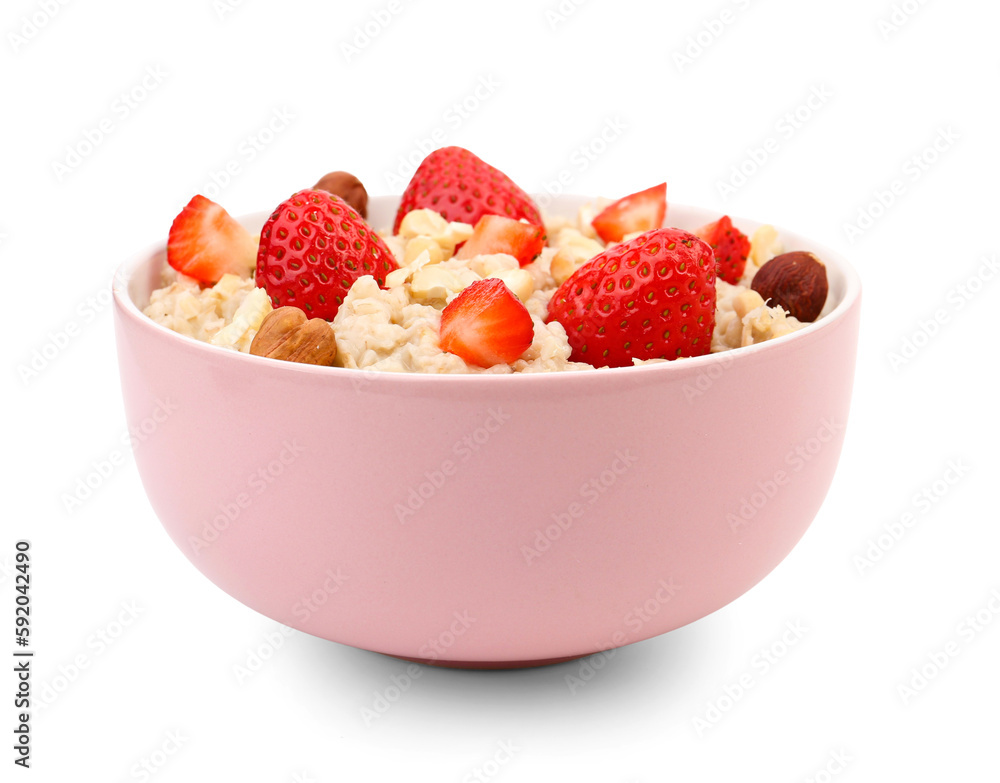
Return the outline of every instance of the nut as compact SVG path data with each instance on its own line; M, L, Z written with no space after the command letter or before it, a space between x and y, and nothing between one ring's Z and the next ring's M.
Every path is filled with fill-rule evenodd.
M443 301L451 294L461 292L468 284L457 271L447 269L438 264L423 266L412 275L411 292L414 298L425 303L438 300Z
M490 253L477 255L470 259L462 259L463 264L481 278L489 277L498 272L519 269L520 265L515 257L505 253Z
M363 219L367 219L367 211L368 195L366 189L358 178L348 172L338 171L326 174L314 186L314 190L323 190L340 197L359 213Z
M443 233L435 236L434 238L448 258L454 255L456 250L457 246L465 242L472 236L474 229L472 225L460 222L449 222Z
M489 275L490 278L494 278L502 280L518 299L524 302L531 296L535 289L534 280L529 272L521 268L502 270Z
M406 214L400 224L399 234L408 239L423 235L424 236L436 237L444 235L449 227L448 222L438 213L429 209L423 208L414 210Z
M552 259L550 269L551 273L556 284L561 285L589 260L589 256L585 251L573 246L564 246L558 250Z
M431 237L421 235L409 240L406 245L404 253L404 264L411 264L422 252L426 251L429 255L430 259L428 263L439 263L445 259L445 254L440 245Z
M739 319L743 319L749 313L764 304L764 300L759 293L753 290L742 290L732 299L733 310Z
M560 285L581 267L596 255L602 252L604 248L599 242L589 239L573 228L565 228L557 235L555 243L558 249L551 262L550 271L556 283Z
M770 259L780 254L785 250L776 229L770 225L762 225L755 230L751 239L750 259L756 267L760 267Z
M391 272L385 277L385 286L387 289L401 286L410 281L417 272L425 266L432 263L432 258L430 252L423 250L411 261Z
M597 239L597 234L592 225L592 220L613 202L605 198L600 198L593 202L588 202L579 208L577 218L577 222L580 232L585 236L591 239Z
M756 273L750 287L772 306L780 306L799 321L812 322L818 317L824 306L828 292L828 282L825 266L814 254L803 251L794 251L775 256L764 264Z
M328 322L321 318L307 319L303 311L296 307L284 306L274 310L265 317L250 347L250 354L294 362L328 366L332 365L336 356L337 348L333 330Z

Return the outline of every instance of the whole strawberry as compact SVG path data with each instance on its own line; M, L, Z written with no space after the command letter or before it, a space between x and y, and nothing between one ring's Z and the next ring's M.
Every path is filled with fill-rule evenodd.
M612 247L593 258L571 276L555 293L549 303L549 320L558 320L566 330L572 351L571 359L600 367L632 366L632 359L672 359L709 353L714 325L716 265L711 247L694 235L676 228L662 228L649 231L629 241Z
M362 276L371 275L384 287L386 274L398 268L392 252L358 213L341 198L321 190L303 190L281 203L266 222L261 235L256 267L256 285L266 290L274 307L293 306L303 310L309 318L333 319L353 283Z
M421 163L403 193L392 231L397 234L403 217L414 209L427 208L436 211L449 221L458 221L475 225L483 215L494 214L517 220L523 218L534 225L544 226L539 211L531 198L503 173L464 148L453 146L432 151Z

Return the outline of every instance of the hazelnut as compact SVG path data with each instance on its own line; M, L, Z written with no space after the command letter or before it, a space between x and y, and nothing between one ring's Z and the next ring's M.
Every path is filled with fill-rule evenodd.
M803 322L814 322L822 310L828 294L828 282L825 266L814 254L803 251L794 251L775 256L761 266L752 279L751 288L772 306L780 306L792 316Z
M321 318L307 319L305 313L297 307L283 306L272 311L265 317L250 346L250 354L294 362L329 366L333 364L337 349L334 333L329 323Z
M367 209L368 195L366 189L358 178L351 174L343 171L337 171L326 174L318 181L313 189L318 190L323 190L340 197L359 213L363 219L367 219Z

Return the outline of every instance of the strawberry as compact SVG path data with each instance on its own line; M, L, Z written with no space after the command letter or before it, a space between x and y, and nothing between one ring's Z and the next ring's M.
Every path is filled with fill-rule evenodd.
M677 228L659 228L609 248L589 261L572 275L555 293L549 303L549 321L558 320L566 330L572 350L572 360L586 362L596 367L632 366L632 359L674 358L709 353L714 325L716 268L711 248L696 236Z
M257 253L257 239L219 205L200 195L196 195L175 218L169 233L167 249L167 260L170 266L206 285L215 285L224 274L230 273L246 277L253 268Z
M397 268L395 258L383 241L356 211L341 198L324 191L307 189L296 193L277 207L262 229L256 269L256 285L265 289L275 307L294 306L304 311L309 318L333 319L353 283L362 276L372 275L380 286L384 286L386 275Z
M473 234L462 246L456 255L457 259L465 259L484 254L504 253L516 257L521 267L531 263L541 252L545 245L546 238L543 228L516 220L496 215L483 215L476 224Z
M428 208L436 211L449 221L459 221L475 225L484 214L496 214L516 220L523 217L534 225L543 226L539 211L532 199L503 173L463 148L452 146L433 151L422 161L403 193L392 232L398 233L400 223L407 213L415 209Z
M713 249L718 267L718 277L731 284L737 284L743 275L751 244L747 236L734 227L729 216L725 216L693 232L700 238L709 244Z
M639 231L648 231L662 226L666 212L666 182L624 197L608 206L592 220L592 226L600 238L605 242L620 242L625 235Z
M489 278L473 282L444 308L441 317L439 344L442 350L456 354L468 363L486 368L501 363L510 364L519 358L531 345L533 338L533 322L526 308L507 286L500 279Z

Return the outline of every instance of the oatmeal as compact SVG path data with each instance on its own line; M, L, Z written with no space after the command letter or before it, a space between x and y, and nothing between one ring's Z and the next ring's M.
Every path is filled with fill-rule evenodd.
M354 282L332 324L338 347L336 366L383 371L447 373L505 373L595 369L589 364L572 361L564 327L558 322L545 323L549 299L561 283L606 247L581 225L594 208L581 208L578 221L560 217L545 219L550 243L536 260L522 269L514 257L503 254L482 255L459 261L453 258L455 245L472 235L472 225L446 222L427 209L404 220L405 232L384 237L401 267L387 278L385 291L368 275ZM441 309L470 283L489 277L501 278L524 303L532 317L535 336L528 351L513 364L480 369L437 347ZM227 274L213 287L202 289L196 280L169 270L165 286L154 291L144 313L158 323L187 336L246 353L263 317L272 309L266 293L250 280ZM762 342L794 331L805 326L779 308L769 307L749 286L758 267L783 250L773 228L766 225L754 233L747 270L737 286L717 280L717 316L710 350L717 352Z
M149 305L142 311L153 320L181 334L222 347L248 352L252 340L263 319L272 308L265 291L256 287L252 280L227 273L212 287L204 288L194 279L174 272L168 268L164 273L164 286L152 292Z
M785 251L772 226L761 226L748 238L725 217L693 233L664 228L665 184L616 201L600 200L582 206L574 216L542 216L527 199L508 188L499 194L511 200L500 215L494 193L492 212L481 204L465 207L471 222L435 201L433 209L418 202L426 193L408 190L401 204L418 200L413 209L399 210L394 231L375 232L343 199L319 190L302 191L280 206L262 232L254 270L246 232L219 207L206 200L188 205L190 227L179 216L172 229L163 286L154 291L144 312L151 319L183 335L235 351L250 352L262 323L275 306L300 308L321 336L331 329L337 346L322 353L336 367L393 372L498 374L589 370L730 350L782 337L806 326L779 306L772 306L752 286L757 270ZM198 244L205 208L222 211L226 236L213 235ZM209 254L228 243L240 252L237 260ZM186 232L175 241L177 224Z

